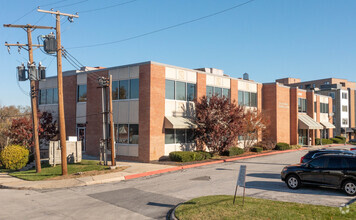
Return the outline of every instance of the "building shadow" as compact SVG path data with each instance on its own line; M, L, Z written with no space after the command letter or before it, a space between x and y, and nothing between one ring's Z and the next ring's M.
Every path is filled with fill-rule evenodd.
M262 178L275 179L280 179L281 177L281 175L280 174L270 173L249 173L251 174L247 174L247 176L252 177Z

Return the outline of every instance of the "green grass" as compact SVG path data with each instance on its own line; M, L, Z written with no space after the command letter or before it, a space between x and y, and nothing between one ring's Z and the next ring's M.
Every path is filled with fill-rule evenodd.
M317 205L304 204L285 202L275 201L246 197L244 206L242 208L242 197L238 197L234 206L233 203L233 196L220 195L218 196L207 196L193 199L183 204L177 208L175 214L178 219L182 220L215 219L263 219L308 219L356 219L356 205L350 205L349 213L343 214L340 211L338 207L317 206Z
M58 166L53 167L47 164L46 165L42 164L42 168L41 173L36 173L36 169L32 169L27 171L22 171L8 172L9 174L10 175L24 180L35 181L43 180L59 176L61 176L61 165L56 165ZM107 166L99 165L97 161L83 160L82 161L81 163L73 164L68 164L68 174L74 174L80 172L84 172L96 170L97 171L106 170L110 168Z

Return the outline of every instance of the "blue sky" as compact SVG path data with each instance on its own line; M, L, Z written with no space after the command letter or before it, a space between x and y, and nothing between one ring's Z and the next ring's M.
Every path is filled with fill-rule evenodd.
M244 2L239 0L138 0L131 3L108 9L84 13L79 13L79 17L73 23L62 21L62 45L84 65L109 67L150 60L188 68L211 67L222 69L228 74L234 77L241 77L244 72L248 72L251 79L260 82L273 82L276 78L289 77L296 77L306 80L331 77L344 78L355 82L356 62L356 0L256 0L243 6L209 18L143 37L115 44L97 47L70 49L72 47L115 41L131 37L217 12ZM10 56L3 43L27 42L25 30L12 28L4 28L0 26L0 63L1 67L0 94L0 105L30 105L30 99L27 93L29 89L29 82L16 82L16 67L28 59L27 51L23 50L18 55L17 48L12 48ZM61 0L26 0L0 0L0 17L1 24L12 23L39 5L53 4L41 7L48 10L52 8L68 13L72 13L94 9L130 1L128 0ZM52 16L33 11L15 23L17 24L32 24L54 26L56 21ZM47 76L56 75L56 60L36 49L34 56L36 62L42 61L47 68ZM35 30L32 35L36 43L38 35L48 34L49 30ZM75 69L64 60L63 71Z

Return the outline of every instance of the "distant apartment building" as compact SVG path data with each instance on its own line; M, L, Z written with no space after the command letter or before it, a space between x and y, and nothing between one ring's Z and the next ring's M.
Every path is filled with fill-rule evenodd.
M190 150L194 149L195 145L192 138L196 126L194 122L194 99L215 94L221 96L229 97L233 101L248 108L266 112L266 117L270 118L273 137L277 142L311 144L307 141L323 134L332 136L332 131L328 130L332 124L331 118L322 113L318 107L314 112L313 103L323 103L327 109L331 108L332 99L322 95L277 84L261 84L248 79L245 74L245 79L229 77L221 70L211 68L189 69L150 61L146 62L107 68L91 68L78 71L68 71L63 73L65 119L66 117L66 136L76 136L83 141L83 153L90 155L99 156L99 143L102 136L102 118L101 109L102 97L101 90L98 86L98 77L112 75L113 81L113 110L115 133L115 139L118 158L127 160L147 162L160 159L173 151ZM43 82L39 82L39 110L51 112L58 118L57 77L49 77Z
M341 135L346 137L349 139L355 138L356 126L356 114L355 116L356 102L355 100L356 96L356 82L351 82L345 79L330 78L310 81L303 82L299 79L295 78L285 78L276 80L276 81L288 86L296 87L310 91L313 90L316 94L320 94L330 96L333 100L333 104L331 113L335 127L334 131L334 135Z

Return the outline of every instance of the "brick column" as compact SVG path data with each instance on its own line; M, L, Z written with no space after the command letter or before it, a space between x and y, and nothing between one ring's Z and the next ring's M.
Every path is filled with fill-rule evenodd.
M307 104L307 115L316 120L314 117L314 91L310 90L308 90L306 94ZM311 130L309 133L309 137L313 138L312 139L312 145L315 145L315 135L314 130Z
M165 104L165 68L162 66L151 64L141 65L139 76L140 83L139 94L139 153L139 161L146 162L153 160L157 160L164 155L165 145L164 126Z
M66 136L76 136L76 107L77 99L76 101L77 95L77 75L73 75L71 76L67 76L63 77L63 90L64 104L65 122L66 132ZM88 93L87 96L88 98Z
M349 105L350 110L349 114L350 122L350 126L351 128L355 128L356 127L355 122L356 113L355 106L356 108L355 103L355 90L349 88L348 90L349 92ZM354 134L350 137L355 138L355 134Z
M332 109L333 111L332 105L333 107L333 101L331 97L328 98L329 108L329 114L333 112ZM332 137L333 137L333 129L331 129L333 128L329 129L329 138ZM329 121L332 125L333 123L333 117L331 116L329 116Z
M234 79L230 79L230 93L231 103L235 102L235 104L238 104L238 80Z
M204 96L206 96L206 74L201 73L197 73L197 100L199 101L200 98Z
M320 96L317 96L316 101L316 121L319 122L320 122ZM316 138L321 138L321 135L320 130L316 130Z
M298 94L298 88L291 88L290 91L290 133L290 144L294 145L298 144Z

